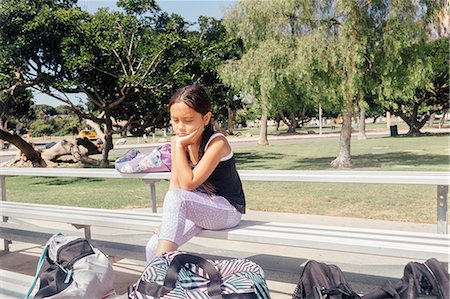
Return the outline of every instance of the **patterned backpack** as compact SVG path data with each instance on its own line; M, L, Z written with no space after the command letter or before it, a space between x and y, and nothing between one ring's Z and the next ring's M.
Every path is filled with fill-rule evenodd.
M244 259L218 260L213 261L204 259L198 256L175 251L166 253L150 262L135 285L129 287L128 294L128 299L152 299L156 298L173 299L187 299L191 298L202 299L225 299L229 298L238 299L269 299L270 295L264 277L264 273L261 267L254 262Z

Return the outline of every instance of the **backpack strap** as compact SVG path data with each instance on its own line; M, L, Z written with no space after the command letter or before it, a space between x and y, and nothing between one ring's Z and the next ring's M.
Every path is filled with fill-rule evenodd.
M31 286L24 298L25 299L29 299L30 296L35 286L38 279L43 265L47 257L47 255L49 244L47 243L44 247L40 257L37 264L36 273ZM52 236L52 238L56 236L60 236L64 235L60 232L59 232Z
M392 284L390 281L386 281L386 282L381 289L385 292L386 292L386 294L390 296L390 297L387 298L393 298L400 299L400 297L396 289Z
M48 246L47 244L44 248L37 264L36 273L31 286L30 287L27 293L24 298L25 299L29 299L30 296L32 292L33 291L40 274L42 267L46 259L47 252L48 248Z

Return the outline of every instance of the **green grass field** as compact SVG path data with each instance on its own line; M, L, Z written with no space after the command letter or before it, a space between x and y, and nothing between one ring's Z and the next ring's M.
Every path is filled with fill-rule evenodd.
M356 170L434 171L446 171L450 170L449 161L449 139L448 135L436 136L410 137L404 136L393 138L389 137L360 140L352 137L351 149L354 168ZM328 140L312 139L301 143L291 144L278 144L265 147L250 146L246 147L240 147L235 150L238 164L240 169L255 169L318 170L330 169L330 163L336 156L339 150L338 140Z
M436 186L384 185L307 183L269 182L243 182L249 209L257 210L367 218L432 223L436 222ZM7 178L7 198L11 201L25 201L29 202L107 208L130 208L150 206L148 186L139 180L23 177ZM440 136L406 137L369 139L364 141L352 140L352 153L355 170L449 171L449 135ZM338 141L319 140L314 139L303 143L273 145L266 147L255 146L235 147L238 169L288 169L311 170L330 169L329 164L338 151ZM168 188L168 182L160 182L157 186L158 205L162 205L162 199Z

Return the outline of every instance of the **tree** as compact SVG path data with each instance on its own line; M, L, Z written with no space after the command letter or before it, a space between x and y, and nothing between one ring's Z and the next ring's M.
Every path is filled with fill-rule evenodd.
M349 1L312 1L273 0L264 2L246 1L239 1L235 8L225 20L228 28L243 40L245 51L239 66L236 62L233 68L229 68L228 77L238 82L250 84L260 92L259 97L265 97L264 106L280 101L280 105L294 103L300 107L308 107L308 103L320 103L324 106L337 105L341 107L344 120L340 140L340 150L337 158L331 163L335 167L348 167L352 166L350 152L351 120L354 102L363 92L364 81L366 77L370 45L373 41L371 29L375 21L371 17L376 15L377 5L382 6L379 0L374 4ZM250 69L254 70L246 81L242 77ZM251 62L243 63L246 55L252 58ZM280 90L283 97L274 97Z
M269 111L270 97L275 93L271 91L276 88L273 79L275 68L271 65L271 61L266 55L271 56L278 49L274 43L266 43L255 49L250 49L238 60L230 61L220 68L221 78L228 84L237 90L242 90L245 94L253 96L257 100L257 104L261 106L260 129L260 135L258 144L263 145L268 145L267 134L267 122Z
M184 30L184 21L178 17L171 18L166 14L161 14L154 1L133 1L123 0L118 3L125 8L125 13L100 10L95 15L90 15L75 6L76 1L61 1L39 0L31 4L33 9L29 9L30 2L26 0L15 1L7 0L2 2L0 7L1 35L2 39L1 54L4 62L2 76L14 81L10 86L3 86L12 94L21 88L32 87L59 100L67 105L80 117L95 122L103 132L105 145L101 166L108 165L108 152L112 149L113 119L127 119L129 123L137 119L136 109L131 109L135 104L145 102L144 96L160 95L166 90L173 90L173 85L167 86L167 79L174 76L186 65L171 58L169 51L173 51L181 39L178 33ZM66 95L82 93L88 98L84 106L77 105ZM158 102L153 102L151 107L162 107ZM21 21L10 23L10 19Z
M57 110L53 107L45 104L34 104L32 108L35 116L39 118L42 118L46 116L53 116L58 114Z
M431 39L428 30L428 22L429 14L441 11L434 7L420 6L411 4L406 12L402 7L393 8L386 20L380 45L383 50L379 53L381 61L377 67L377 71L379 75L378 98L377 102L390 112L401 117L409 126L408 135L421 135L420 130L432 114L447 109L449 105L448 98L448 38Z
M241 94L223 83L219 76L218 71L219 66L230 59L237 59L242 51L242 47L240 40L232 38L228 35L225 27L221 21L214 18L210 18L202 16L198 18L199 31L195 33L196 41L195 45L196 61L198 67L195 74L195 80L200 83L208 87L209 93L212 100L214 118L219 121L226 122L228 130L234 130L234 116L236 111L242 107Z
M298 10L304 3L286 0L280 1L260 1L251 0L247 1L239 1L232 10L227 13L224 19L225 25L231 34L242 41L244 53L240 59L230 61L221 68L221 76L226 83L243 92L251 95L258 101L262 112L259 144L268 144L267 135L267 120L270 110L279 111L283 107L295 108L291 111L300 111L303 104L302 92L294 80L292 69L290 66L295 59L296 39L300 27L297 19L302 20Z
M7 133L9 128L9 123L20 123L23 119L25 117L31 113L30 109L32 105L31 92L26 90L22 90L14 95L11 95L5 92L0 92L0 149L4 148L4 141L2 141L6 139L1 137L6 135L1 133L3 132ZM10 136L13 136L13 139L8 140L16 146L22 144L18 142L19 138L18 132L16 132Z
M25 0L16 1L6 0L0 2L0 89L7 99L20 99L17 105L29 106L30 97L22 97L22 95L29 93L28 88L33 86L41 88L47 87L54 77L65 77L66 68L62 67L62 54L61 47L68 36L74 32L79 32L77 22L84 15L80 10L73 8L77 1L67 0L56 1L46 0L29 1ZM34 149L32 145L23 140L19 135L0 129L0 139L6 140L12 143L21 150L22 154L35 165L42 165L40 152ZM22 116L27 115L23 112Z

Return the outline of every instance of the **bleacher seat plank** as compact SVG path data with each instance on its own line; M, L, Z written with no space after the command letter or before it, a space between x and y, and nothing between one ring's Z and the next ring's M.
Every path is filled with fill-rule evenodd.
M244 220L235 228L217 231L205 230L200 233L201 237L268 244L320 249L389 256L425 259L432 257L444 262L450 262L449 255L450 241L448 235L442 234L373 229L369 229L323 225L314 225L290 223L255 221ZM9 202L0 202L0 215L16 218L43 220L89 226L107 227L137 231L150 232L160 224L162 215L135 211L122 211L64 206ZM14 233L5 233L5 237L14 239ZM126 249L121 245L120 251L125 253ZM115 247L110 244L111 248ZM136 248L131 251L135 252Z

